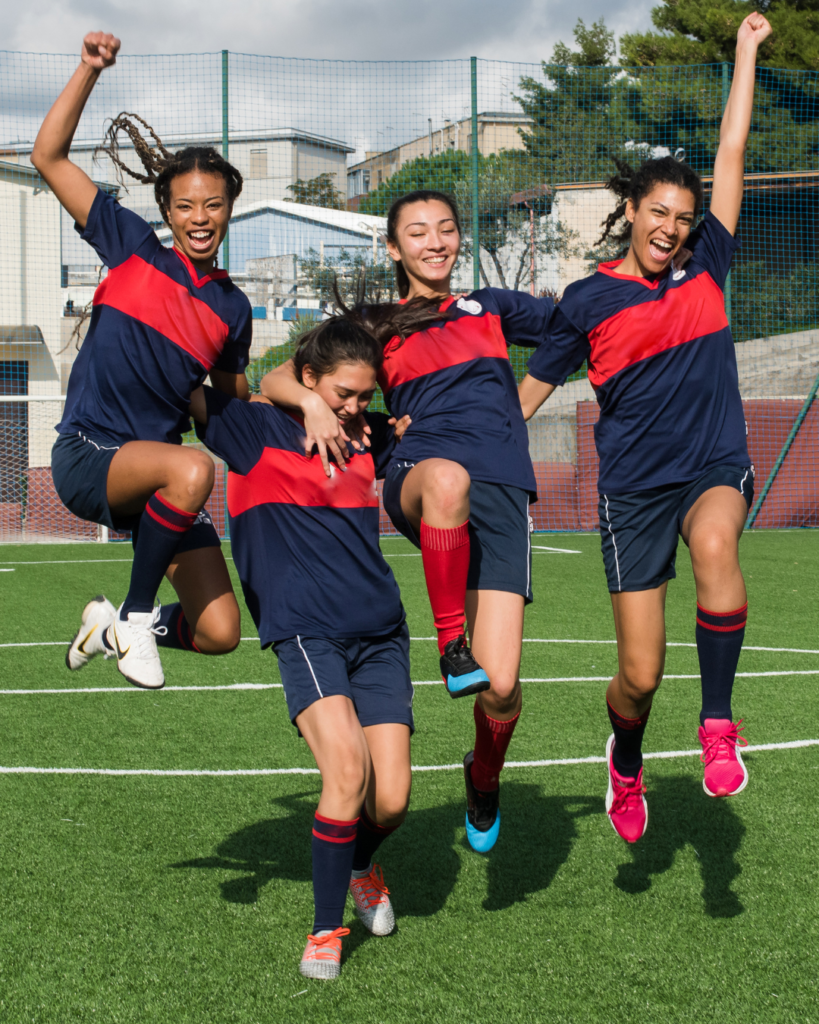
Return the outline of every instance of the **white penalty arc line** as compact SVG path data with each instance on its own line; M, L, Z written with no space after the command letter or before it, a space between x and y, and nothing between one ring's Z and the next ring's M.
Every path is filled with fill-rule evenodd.
M131 686L88 687L19 689L8 689L0 688L0 696L23 695L53 695L162 692L233 691L260 691L283 688L283 683L255 683L248 682L220 685L211 685L167 686L153 691ZM562 683L585 682L610 682L611 675L590 677L533 677L521 678L521 683ZM784 670L780 671L736 673L736 678L750 678L804 676L819 676L819 669L814 670ZM666 674L663 680L700 680L700 674ZM442 679L434 680L412 681L412 686L444 686Z
M318 768L228 769L224 770L148 769L58 768L23 766L0 766L0 774L75 775L181 777L246 777L280 775L320 775ZM527 761L507 761L504 768L533 768L596 764L605 764L607 759L601 755L582 758L570 758ZM742 749L745 753L784 750L819 746L819 739L807 739L777 743L750 745ZM643 753L643 759L671 759L700 756L701 750L685 750ZM426 772L463 770L463 763L440 765L412 766L412 772Z

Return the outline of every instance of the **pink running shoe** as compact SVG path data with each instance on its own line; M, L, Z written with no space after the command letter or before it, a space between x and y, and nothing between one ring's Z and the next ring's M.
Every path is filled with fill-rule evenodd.
M735 724L727 719L706 719L704 726L700 726L698 735L702 748L701 760L705 767L703 787L707 795L714 797L723 797L737 794L745 788L748 780L748 774L742 760L738 746L747 746L747 740L740 735L742 719Z
M627 842L633 843L643 836L647 828L648 814L647 804L644 796L645 790L642 767L636 779L627 778L618 774L613 766L612 755L615 738L613 734L609 737L606 748L609 781L605 807L614 830Z

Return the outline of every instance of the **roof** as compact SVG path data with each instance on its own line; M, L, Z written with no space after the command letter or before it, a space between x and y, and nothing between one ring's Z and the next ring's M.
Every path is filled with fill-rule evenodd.
M265 213L272 213L295 220L310 222L319 226L343 231L363 237L372 237L373 227L378 231L386 231L387 219L383 217L344 210L338 210L292 202L271 200L254 203L234 210L231 220L232 224L258 216ZM170 229L164 228L156 233L162 241L170 237Z
M266 142L287 140L310 143L345 153L352 153L356 149L341 141L313 133L288 127L246 132L230 132L228 143ZM164 136L162 140L165 146L171 148L183 147L187 145L212 145L221 148L222 136L219 132L199 132ZM5 143L0 150L9 153L30 153L33 147L32 142ZM96 149L100 145L100 141L74 140L71 149L83 151ZM120 144L122 149L133 148L131 144L123 140Z
M38 191L50 191L47 183L33 166L0 160L0 180L16 184L23 184L31 187ZM118 195L119 187L109 183L93 182L100 188L113 195Z

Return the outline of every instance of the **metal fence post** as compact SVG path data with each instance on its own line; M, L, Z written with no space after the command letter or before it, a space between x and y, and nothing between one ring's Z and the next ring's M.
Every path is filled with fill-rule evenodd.
M730 90L729 67L728 62L722 62L722 107L724 112L727 105ZM730 327L732 316L732 301L731 276L730 270L726 278L724 293L724 301L727 319Z
M225 160L229 160L229 50L222 50L222 156ZM222 251L223 269L229 271L230 267L229 250L229 230L222 244Z
M478 123L477 88L477 58L473 56L470 60L471 70L471 140L472 228L473 271L473 288L477 291L480 287L480 272L479 268L480 258L479 196Z

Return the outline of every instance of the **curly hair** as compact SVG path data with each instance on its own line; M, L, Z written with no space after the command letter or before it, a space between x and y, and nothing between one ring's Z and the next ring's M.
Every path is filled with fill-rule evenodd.
M618 205L601 224L604 230L596 244L600 245L608 239L627 245L631 237L632 224L626 219L618 232L614 230L620 220L624 219L628 200L637 208L642 200L658 184L675 185L692 193L695 203L695 216L699 214L703 201L703 186L698 174L684 161L671 156L645 160L636 170L626 162L614 157L617 171L605 185L619 200Z
M177 176L196 171L221 176L225 181L228 202L231 206L242 190L243 178L239 171L212 147L190 146L175 153L167 149L151 125L136 113L122 112L111 120L105 132L104 143L95 149L95 154L105 152L116 166L120 183L124 184L123 172L143 184L153 184L156 201L165 222L169 224L170 192L171 181ZM120 156L119 137L120 131L128 136L143 167L144 173L134 170L125 163ZM154 146L145 139L138 124L152 137Z

